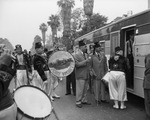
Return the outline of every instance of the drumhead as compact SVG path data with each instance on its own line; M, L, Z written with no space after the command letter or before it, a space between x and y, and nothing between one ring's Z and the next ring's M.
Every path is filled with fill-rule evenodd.
M22 86L17 89L14 93L14 99L18 108L25 114L33 118L44 118L50 115L52 109L50 100L46 94L41 90L40 89L33 86L31 86L25 85L27 86Z
M73 57L69 52L63 51L56 51L58 52L54 52L49 58L48 63L49 68L52 73L53 74L58 77L62 78L67 76L73 72L75 66L75 62Z

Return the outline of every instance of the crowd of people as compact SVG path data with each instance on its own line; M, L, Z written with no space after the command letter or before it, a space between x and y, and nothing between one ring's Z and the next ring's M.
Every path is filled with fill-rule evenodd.
M106 93L108 93L111 101L112 99L114 102L113 109L126 109L125 101L127 101L126 80L126 73L129 69L128 60L123 55L123 49L119 46L115 48L115 55L111 57L108 61L105 55L102 51L101 45L97 42L92 46L90 46L91 50L90 53L87 53L87 47L83 39L79 43L79 48L77 51L73 51L73 46L67 51L73 55L75 62L75 66L73 71L70 75L66 77L66 95L70 95L73 91L73 94L76 98L76 107L81 108L85 105L92 105L88 100L87 93L89 89L94 95L95 102L98 104L110 102L106 98ZM32 56L30 51L28 54L27 50L23 50L21 45L15 45L15 52L11 52L11 51L5 48L5 46L0 46L0 55L1 53L0 60L0 119L7 120L11 119L12 120L16 120L17 110L16 104L14 103L13 98L8 88L10 83L13 77L15 80L15 89L21 86L26 85L32 85L37 87L45 92L48 96L52 103L55 99L61 98L55 93L55 89L56 89L60 81L58 77L53 75L50 70L48 64L48 60L50 55L59 50L60 49L54 49L49 51L43 48L42 42L38 42L34 44L36 53ZM149 55L145 60L146 68L144 86L145 97L146 111L148 117L150 116L149 97L149 59Z

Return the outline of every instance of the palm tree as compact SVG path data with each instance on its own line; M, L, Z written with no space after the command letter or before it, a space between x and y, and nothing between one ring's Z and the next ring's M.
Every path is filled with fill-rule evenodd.
M88 27L88 31L89 33L91 28L90 27L90 22L89 24L91 16L93 13L94 0L83 0L83 3L85 15L87 15L87 19L88 23L87 21Z
M51 27L52 33L52 39L53 43L56 42L55 39L56 36L57 38L57 30L60 25L59 18L59 16L57 15L51 15L49 18L50 21L47 22L50 27Z
M94 0L83 0L83 4L85 15L87 15L89 18L93 13Z
M69 45L69 41L68 37L70 34L71 24L70 26L71 22L70 24L71 18L71 8L73 8L75 4L74 0L59 0L57 3L60 8L61 6L61 15L64 28L63 32L63 36L66 41L65 42L68 47Z

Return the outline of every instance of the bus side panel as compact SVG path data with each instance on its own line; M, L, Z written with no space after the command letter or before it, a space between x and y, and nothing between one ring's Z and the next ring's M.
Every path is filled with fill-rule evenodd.
M145 66L144 62L145 56L146 55L150 53L150 33L146 34L144 34L135 36L134 47L134 94L135 94L141 97L144 97L143 86L143 80L144 76Z

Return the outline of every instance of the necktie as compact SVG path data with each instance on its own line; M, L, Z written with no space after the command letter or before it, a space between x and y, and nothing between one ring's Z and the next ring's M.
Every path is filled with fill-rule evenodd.
M87 54L83 53L84 59L86 59L86 55Z

